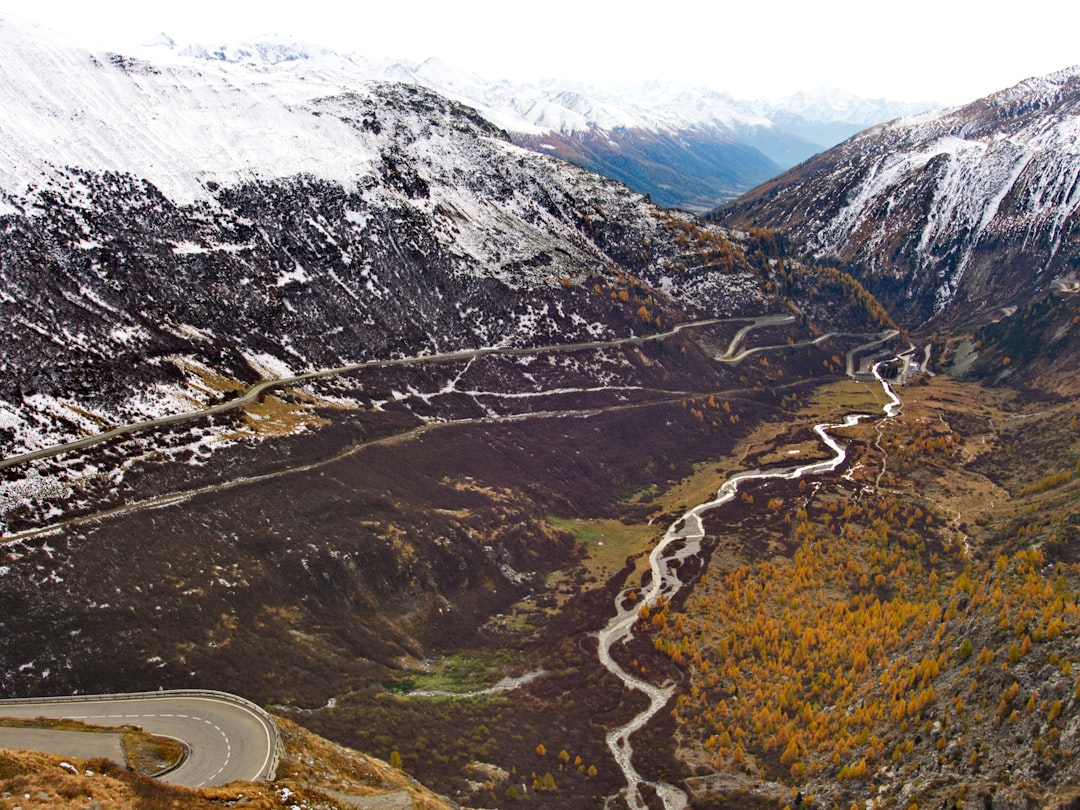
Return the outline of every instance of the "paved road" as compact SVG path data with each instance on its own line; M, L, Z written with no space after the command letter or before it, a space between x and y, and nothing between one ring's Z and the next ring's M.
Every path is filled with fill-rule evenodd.
M4 727L0 726L0 748L32 750L69 757L82 759L105 758L121 764L126 760L122 744L122 733L91 733L48 729Z
M681 323L663 332L604 340L526 347L505 347L497 346L380 360L378 359L258 382L241 395L203 408L120 426L75 440L0 459L0 469L85 448L121 436L162 426L191 421L249 405L269 390L286 387L317 379L351 373L368 369L381 369L422 364L455 362L492 355L510 356L601 349L630 344L640 345L647 342L663 340L684 330L728 322L751 321L757 323L783 322L788 316L741 316Z
M180 766L163 777L165 781L192 787L217 786L237 780L253 781L269 777L276 764L277 732L270 717L253 705L224 693L194 693L162 692L119 697L76 699L65 698L57 701L31 702L0 701L0 716L27 718L43 717L76 719L90 724L108 726L135 725L151 733L176 738L187 744L190 754ZM31 740L22 747L33 747L35 743ZM76 756L74 752L63 751L66 755Z

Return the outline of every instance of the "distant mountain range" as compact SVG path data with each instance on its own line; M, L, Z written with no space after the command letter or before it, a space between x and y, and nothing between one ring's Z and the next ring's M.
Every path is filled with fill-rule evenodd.
M1054 286L1069 286L1080 268L1080 66L1039 78L1034 78L964 106L898 120L868 130L767 183L712 215L715 220L737 228L753 225L780 229L821 259L837 262L857 273L865 285L911 324L945 313L957 318L996 307L1022 305Z
M489 121L508 132L514 141L531 149L555 155L622 182L661 205L702 213L744 192L784 170L874 124L930 108L932 103L902 103L883 99L867 100L836 89L821 89L770 101L740 101L708 88L659 82L617 90L600 90L581 83L547 81L528 86L488 80L448 66L434 58L421 62L374 60L355 55L344 56L315 45L284 39L266 39L244 44L179 46L164 34L148 46L159 56L163 51L208 60L276 67L346 83L366 79L400 81L426 87L477 109Z

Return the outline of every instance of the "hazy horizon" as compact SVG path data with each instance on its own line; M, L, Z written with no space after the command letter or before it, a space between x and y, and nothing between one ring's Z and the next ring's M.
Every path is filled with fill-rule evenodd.
M484 0L444 5L426 0L404 6L341 9L324 0L311 0L301 6L257 4L248 0L223 4L200 0L173 6L116 0L90 5L64 0L6 0L0 14L43 26L89 49L132 50L163 32L181 44L232 44L269 34L300 39L344 53L379 58L421 60L431 57L488 79L521 82L558 78L607 89L663 80L705 86L740 99L775 98L824 87L844 90L866 98L955 104L973 100L1031 77L1056 71L1080 62L1071 32L1056 4L1038 0L1026 4L1023 16L994 15L973 4L943 4L917 0L895 13L844 0L813 4L774 1L765 12L696 2L673 7L667 15L555 0L526 13Z

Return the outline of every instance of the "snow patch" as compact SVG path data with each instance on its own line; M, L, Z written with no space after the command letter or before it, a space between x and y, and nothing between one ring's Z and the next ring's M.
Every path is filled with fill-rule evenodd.
M307 273L303 267L297 264L293 270L289 272L283 272L278 278L276 282L276 287L283 287L291 283L298 283L302 284L310 281Z
M265 379L282 379L295 376L296 372L280 358L264 353L249 351L245 351L243 355L248 364Z

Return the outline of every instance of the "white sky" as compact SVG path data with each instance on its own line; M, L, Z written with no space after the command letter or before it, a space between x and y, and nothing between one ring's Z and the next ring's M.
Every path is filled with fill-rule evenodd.
M547 0L521 4L508 0L233 0L0 0L0 14L43 24L89 47L119 50L165 32L181 44L234 42L266 33L290 35L346 53L416 59L434 56L487 78L533 81L543 78L570 79L602 87L671 79L729 92L737 98L775 97L827 85L865 96L951 104L969 101L1028 78L1080 63L1080 5L1067 0L1031 0L1009 4L1009 13L997 11L989 0L907 0L890 4L851 0L667 1Z

